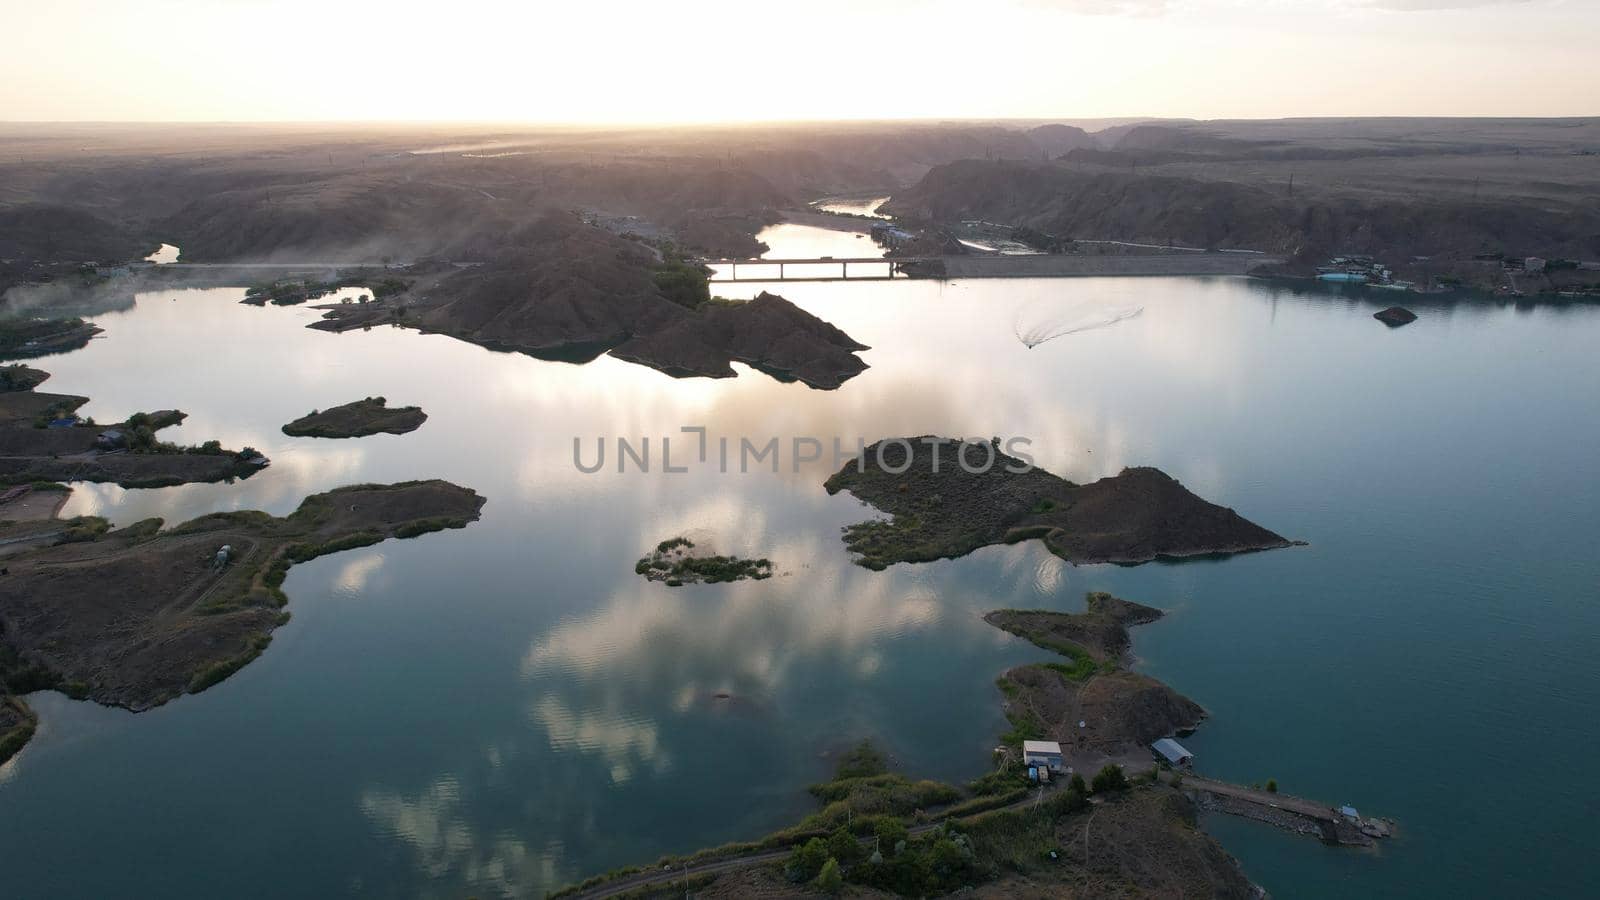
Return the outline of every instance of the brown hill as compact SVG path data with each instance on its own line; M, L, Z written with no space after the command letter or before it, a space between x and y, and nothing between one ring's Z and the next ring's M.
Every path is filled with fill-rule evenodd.
M21 259L118 262L145 255L156 249L158 242L142 237L138 230L82 209L59 204L30 203L0 207L0 259Z
M557 355L577 352L590 358L642 331L663 327L688 312L664 297L653 280L658 261L651 248L581 224L573 216L550 213L526 228L491 262L450 275L424 299L405 322L495 349L523 351L535 355Z

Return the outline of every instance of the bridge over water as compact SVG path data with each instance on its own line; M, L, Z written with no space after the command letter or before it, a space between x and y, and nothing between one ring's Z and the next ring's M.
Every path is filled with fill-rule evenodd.
M816 258L723 258L702 260L706 265L714 267L710 282L812 281L867 280L888 280L910 277L904 265L942 262L942 257L820 257ZM800 272L794 272L792 267L806 267ZM852 275L849 268L856 265L856 273Z
M1282 261L1276 257L1259 254L1203 252L1091 254L968 255L915 257L706 259L702 262L713 267L712 283L743 282L897 280L915 277L972 278L1033 278L1103 276L1178 276L1243 275L1258 266Z

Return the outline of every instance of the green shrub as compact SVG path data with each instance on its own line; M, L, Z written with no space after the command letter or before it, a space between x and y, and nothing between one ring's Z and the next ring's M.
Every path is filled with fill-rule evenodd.
M679 305L692 309L710 300L710 292L707 275L703 267L677 260L672 260L665 263L654 275L654 284L665 298Z
M855 861L859 854L860 846L856 838L851 832L847 825L840 825L829 837L827 844L828 852L833 859L842 861L847 865Z
M802 883L815 879L829 858L826 846L820 838L812 838L792 851L785 866L786 877L792 882Z
M1104 794L1115 793L1127 790L1130 785L1121 767L1114 764L1107 764L1093 778L1092 787L1095 794Z
M830 858L825 863L816 879L817 887L829 895L837 895L843 888L843 879L837 859Z

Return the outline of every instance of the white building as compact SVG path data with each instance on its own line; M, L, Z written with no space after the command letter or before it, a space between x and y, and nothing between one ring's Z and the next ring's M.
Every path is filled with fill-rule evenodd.
M1053 772L1064 772L1064 760L1060 744L1056 742L1027 740L1023 744L1023 755L1025 765L1029 766L1046 768Z

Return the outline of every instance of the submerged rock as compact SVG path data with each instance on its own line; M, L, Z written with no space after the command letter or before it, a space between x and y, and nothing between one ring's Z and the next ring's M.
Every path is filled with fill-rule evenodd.
M1393 328L1409 324L1417 319L1416 314L1405 308L1396 306L1384 309L1374 314L1374 318Z

